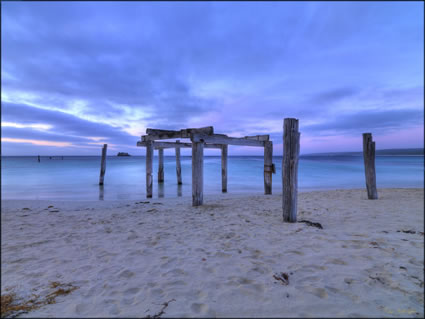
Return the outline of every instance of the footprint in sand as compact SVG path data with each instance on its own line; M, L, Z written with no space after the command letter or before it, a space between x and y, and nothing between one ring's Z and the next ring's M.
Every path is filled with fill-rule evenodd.
M347 247L355 249L360 249L364 248L369 247L369 243L368 241L356 240L349 240L345 242L348 242L349 246Z
M121 300L121 305L126 306L130 305L134 303L135 298L134 297L132 298L125 298Z
M184 270L177 268L172 270L171 270L165 273L165 275L172 275L173 277L175 276L179 276L186 275L186 272Z
M411 241L408 243L416 248L422 248L424 244L423 242L417 242Z
M132 288L130 288L124 291L124 295L134 295L138 293L141 289L136 287Z
M323 288L314 288L310 290L309 291L309 292L318 297L322 299L328 297L328 295L325 289Z
M423 266L423 260L422 263L418 261L414 258L410 258L408 262L411 264L415 265L416 266Z
M167 286L184 286L188 284L185 281L181 280L174 280L176 281L171 281L167 283Z
M87 312L88 309L91 309L91 306L88 304L78 304L75 306L75 310L78 315L82 315Z
M306 276L308 277L301 278L297 281L300 283L305 283L305 282L309 284L309 283L316 282L320 281L321 278L317 276Z
M251 284L253 283L253 280L242 277L238 277L240 278L237 278L237 282L242 285Z
M347 264L344 260L336 258L335 259L331 259L325 263L329 264L330 262L330 264L343 265L347 265Z
M310 272L312 269L313 271L320 270L325 270L328 268L325 266L309 265L305 266L304 265L301 269L304 271Z
M223 257L225 258L232 257L232 255L227 253L222 252L218 252L213 256L216 257Z
M292 251L287 251L287 254L294 254L302 256L305 254L301 251L290 250Z
M128 279L134 276L134 273L128 270L126 270L122 271L119 275L119 277L126 278Z
M193 303L191 306L192 311L193 311L198 314L207 312L208 310L208 305L200 303Z
M248 288L256 292L260 293L264 293L265 289L265 285L263 284L250 284L246 286Z
M340 290L336 288L329 286L325 286L325 289L332 293L339 294L340 292Z
M81 271L86 272L92 269L94 267L90 265L84 265L86 266L82 266L80 269Z
M196 291L196 296L199 298L203 298L207 297L207 293L201 290L197 290L199 291Z
M163 290L159 288L155 288L157 289L153 289L150 291L150 295L153 297L162 297L163 295Z
M128 240L129 240L137 239L139 237L137 235L133 233L134 234L129 235L127 239Z
M255 267L250 270L250 272L253 271L251 272L255 272L265 275L263 274L267 274L271 272L271 271L268 267L261 265L256 265Z
M202 269L202 271L203 271L209 274L214 274L216 272L215 268L211 267L205 267L205 265Z
M120 313L120 311L117 305L113 304L109 306L108 309L110 314L112 315L116 315Z

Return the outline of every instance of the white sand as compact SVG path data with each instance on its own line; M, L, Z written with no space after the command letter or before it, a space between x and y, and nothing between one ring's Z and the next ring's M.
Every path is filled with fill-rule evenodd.
M230 195L204 196L205 206L191 208L191 198L154 199L145 204L130 201L78 202L40 201L2 201L1 289L3 293L13 291L21 297L50 292L49 282L70 283L80 288L67 295L58 297L56 304L48 305L19 317L143 317L159 313L164 302L170 301L162 316L213 317L337 317L345 316L392 317L424 317L424 236L424 199L424 189L379 189L379 200L367 200L365 190L343 190L300 193L298 218L321 223L323 230L300 223L282 223L281 195L263 196ZM284 285L272 276L284 272L289 275L289 285ZM400 232L412 229L416 234Z

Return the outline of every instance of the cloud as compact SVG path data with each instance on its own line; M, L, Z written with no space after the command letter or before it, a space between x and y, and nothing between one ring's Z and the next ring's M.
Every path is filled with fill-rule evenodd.
M29 144L46 146L61 147L69 147L73 145L71 143L63 142L56 142L40 140L23 139L11 138L2 138L2 142L21 143Z
M32 124L36 121L53 126L48 132L52 141L71 141L83 144L84 137L105 136L112 144L134 146L134 137L144 133L146 127L169 129L214 125L217 132L240 135L279 134L283 117L297 117L306 134L322 131L327 134L329 125L335 125L334 131L342 132L339 122L354 123L362 110L384 115L383 120L375 119L380 130L393 129L396 125L381 110L423 108L423 3L393 3L249 2L245 3L213 2L172 3L166 2L5 2L2 7L2 83L3 121ZM7 129L5 133L23 137L32 132ZM42 133L34 131L41 138Z
M23 124L37 124L51 127L47 130L39 130L32 128L25 127L23 128L6 126L2 128L2 136L10 138L31 139L49 140L49 141L81 143L92 141L91 137L102 137L105 143L128 144L133 145L137 142L138 138L109 125L89 121L66 113L41 109L22 104L7 103L2 102L2 121Z
M346 135L358 134L366 132L379 133L393 131L399 129L403 129L407 127L414 127L423 126L423 122L424 110L377 110L374 111L351 113L338 116L318 124L314 124L301 126L304 132L312 133L321 135L332 134L348 134Z

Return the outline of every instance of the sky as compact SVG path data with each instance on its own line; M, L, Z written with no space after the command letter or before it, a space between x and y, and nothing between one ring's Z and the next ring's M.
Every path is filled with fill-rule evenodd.
M323 152L362 151L362 132L372 132L377 149L424 147L424 2L91 2L1 2L1 155L100 155L102 144L108 143L108 156L121 151L144 156L146 148L135 145L147 128L174 129L213 126L215 133L238 137L269 133L274 147L274 155L283 155L283 118L299 118L301 154ZM255 147L229 146L229 155L263 155L263 149ZM217 150L207 149L204 155L218 155ZM190 149L182 149L182 155L190 155ZM174 155L173 150L166 150L164 155Z

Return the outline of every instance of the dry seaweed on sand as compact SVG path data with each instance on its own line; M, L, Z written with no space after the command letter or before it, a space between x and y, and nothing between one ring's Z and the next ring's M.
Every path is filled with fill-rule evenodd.
M16 295L13 293L8 293L10 294L1 295L1 318L7 318L5 317L13 318L23 313L27 313L30 310L34 309L34 306L29 306L26 301L26 303L21 303L16 299Z
M62 295L66 295L79 288L70 284L62 284L58 282L51 282L49 287L54 289L58 288L58 289L43 297L32 293L31 299L27 300L22 300L22 298L17 298L16 294L12 292L7 294L1 295L1 318L14 318L24 313L28 313L29 311L37 309L44 305L56 303L56 297Z

